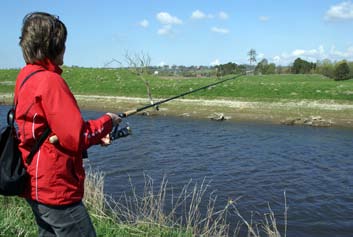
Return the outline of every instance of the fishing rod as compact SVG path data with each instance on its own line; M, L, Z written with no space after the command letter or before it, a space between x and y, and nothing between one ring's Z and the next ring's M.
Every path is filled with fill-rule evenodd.
M230 80L233 80L246 74L239 74L239 75L229 78L224 79L220 81L210 84L204 86L193 90L188 91L178 95L162 100L142 107L124 112L118 114L119 117L124 118L128 117L144 110L154 107L158 109L158 106L169 101L185 96L189 94L197 92L212 87ZM114 128L110 135L111 140L113 140L130 135L131 133L131 129L129 125L127 123L127 125L119 129L118 125Z
M121 118L125 118L152 107L154 107L158 108L158 106L165 103L170 101L187 95L193 93L212 87L225 82L228 81L233 80L242 76L246 74L243 73L236 76L224 79L204 86L193 90L188 91L183 93L163 100L135 109L120 113L117 115ZM111 141L122 137L125 137L131 134L131 129L129 125L128 124L123 127L119 128L119 124L118 123L110 134ZM49 138L50 143L56 143L58 140L58 136L54 135Z
M244 75L245 74L241 74L230 78L224 79L220 81L201 87L175 96L153 103L149 105L143 106L143 107L131 110L121 113L117 114L120 116L118 117L124 118L132 115L147 109L152 107L156 107L162 104L167 102L184 96L189 94L194 93L198 91L206 89L219 84L223 83L227 81L232 80Z

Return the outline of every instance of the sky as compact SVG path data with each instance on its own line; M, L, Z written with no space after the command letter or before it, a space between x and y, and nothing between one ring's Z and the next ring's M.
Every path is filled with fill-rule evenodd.
M199 65L208 66L231 62L239 64L249 63L248 51L253 48L257 54L257 62L265 59L274 64L288 66L298 57L311 62L327 59L333 61L346 60L353 61L353 0L191 0L58 0L54 1L44 0L2 0L0 11L0 68L21 68L24 64L21 50L18 44L21 30L23 17L28 13L36 11L44 11L58 16L69 29L64 62L66 66L103 67L113 60L109 66L128 66L126 56L145 55L151 59L150 66L176 65L195 66Z

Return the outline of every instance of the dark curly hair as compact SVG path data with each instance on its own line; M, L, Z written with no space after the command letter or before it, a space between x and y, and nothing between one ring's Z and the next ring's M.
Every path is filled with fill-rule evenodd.
M26 15L23 20L23 24L19 43L22 49L24 59L26 63L33 63L44 60L46 58L54 61L65 49L65 44L67 36L67 31L66 27L63 22L59 20L59 18L53 15L43 12L34 12Z

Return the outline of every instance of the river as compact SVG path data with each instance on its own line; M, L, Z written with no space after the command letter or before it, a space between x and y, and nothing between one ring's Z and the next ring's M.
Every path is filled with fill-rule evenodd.
M282 231L284 207L284 191L286 195L288 212L287 236L312 237L353 236L353 156L352 152L353 130L341 128L319 128L240 122L200 120L185 118L157 116L133 116L126 119L132 128L133 135L116 140L111 146L104 148L97 146L89 149L89 164L95 169L105 172L105 192L115 197L131 191L129 180L142 189L145 175L152 177L156 184L165 176L168 180L168 184L178 189L190 182L201 183L204 179L209 185L208 189L217 195L217 208L222 209L230 198L234 200L240 198L237 202L240 212L248 219L253 211L262 214L268 212L268 202L275 213ZM96 118L103 113L85 110L82 115L87 119ZM4 126L7 106L0 106L0 124Z

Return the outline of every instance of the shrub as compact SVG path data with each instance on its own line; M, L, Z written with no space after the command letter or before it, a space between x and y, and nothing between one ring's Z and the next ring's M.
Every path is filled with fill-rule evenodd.
M336 66L334 72L334 79L337 80L345 80L349 79L350 75L350 69L346 61L343 61L343 62L336 64Z

